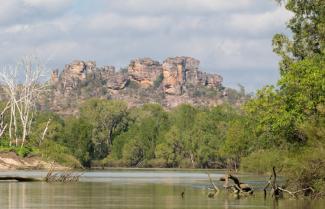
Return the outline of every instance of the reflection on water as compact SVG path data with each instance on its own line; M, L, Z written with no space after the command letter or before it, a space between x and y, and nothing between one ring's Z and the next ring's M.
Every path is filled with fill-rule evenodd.
M6 182L0 182L0 208L10 208L8 209L57 208L63 209L70 208L78 208L82 209L95 208L110 208L114 209L137 208L141 209L150 208L156 209L157 208L177 209L184 208L220 208L224 209L243 208L255 209L260 208L306 209L320 209L325 207L325 201L281 200L277 203L270 199L264 201L262 193L258 192L254 197L238 199L230 195L222 194L214 199L207 198L207 191L206 187L209 185L206 175L202 172L156 171L107 171L105 172L90 172L85 174L82 182L69 184L56 183L50 184L42 182L28 182L24 183ZM19 172L18 175L31 176L40 176L44 174L39 172ZM256 181L254 186L259 189L262 184L262 181ZM246 176L244 181L249 181L250 177ZM180 197L182 192L185 192L184 198ZM8 173L0 173L0 175L8 175Z

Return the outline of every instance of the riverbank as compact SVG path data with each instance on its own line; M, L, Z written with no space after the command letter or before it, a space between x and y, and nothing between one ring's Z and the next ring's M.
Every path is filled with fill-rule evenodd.
M18 155L14 152L0 152L0 171L7 170L48 170L51 166L51 162L48 162L44 160L39 156L35 155L30 156L22 157ZM55 168L59 170L62 170L67 168L67 167L57 164L55 164Z

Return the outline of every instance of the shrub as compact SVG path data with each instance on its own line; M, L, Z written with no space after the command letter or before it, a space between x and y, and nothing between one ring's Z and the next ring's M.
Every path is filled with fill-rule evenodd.
M114 159L109 156L100 161L92 162L93 163L92 166L95 164L98 166L103 167L125 167L127 166L127 162L121 159L117 160L119 159Z
M162 82L164 78L163 74L161 73L154 82L154 87L157 88L159 87Z
M247 171L261 174L271 172L273 166L279 167L280 168L284 166L287 162L288 161L286 157L283 153L283 151L275 150L259 150L259 151L252 153L246 157L243 157L241 161L241 168L245 171Z
M60 164L75 168L81 168L82 166L78 160L69 152L68 148L65 147L55 142L51 141L45 141L40 147L40 152L43 158L50 161L54 161Z
M146 166L146 167L155 168L166 168L167 166L167 161L164 159L151 159L153 160L148 160Z
M309 187L313 187L316 192L325 193L325 154L324 149L320 147L315 149L307 149L301 152L296 154L295 158L292 161L290 165L286 166L284 170L285 174L288 179L290 187L297 190Z

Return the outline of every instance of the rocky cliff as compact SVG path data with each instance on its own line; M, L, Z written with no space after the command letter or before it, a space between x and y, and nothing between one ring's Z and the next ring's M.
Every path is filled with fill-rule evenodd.
M114 66L97 67L95 62L75 61L67 65L60 74L58 69L53 71L50 83L52 87L51 95L48 102L50 108L59 112L75 109L76 105L85 99L94 97L126 100L130 106L140 105L147 102L152 102L159 103L167 107L173 107L181 103L190 103L196 105L215 105L223 102L223 95L222 76L215 74L210 74L203 72L200 68L200 61L190 57L175 57L168 58L162 63L149 58L135 59L131 61L127 69L116 71Z
M128 70L129 79L134 81L138 83L143 87L149 87L154 85L154 83L157 79L162 73L162 65L157 61L153 60L149 58L145 58L141 59L136 59L131 61L129 65Z

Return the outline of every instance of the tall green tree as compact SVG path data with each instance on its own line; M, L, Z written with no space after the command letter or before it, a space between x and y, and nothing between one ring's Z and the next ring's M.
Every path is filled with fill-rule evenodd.
M303 58L311 57L317 54L325 54L325 5L323 0L275 0L285 4L286 9L292 12L293 15L286 26L291 30L292 34L292 40L283 34L276 34L273 39L274 52L281 56L282 60L280 63L280 69L281 73L286 72L291 63L295 61L305 59Z
M107 100L99 99L92 99L87 101L81 106L80 111L80 118L88 122L92 125L92 140L94 144L94 150L96 159L102 159L106 157L110 152L112 148L114 138L127 128L128 120L127 116L128 116L127 106L124 102L120 101Z
M87 121L83 119L76 118L70 117L65 120L65 124L60 141L60 143L64 145L69 148L75 157L80 161L83 166L90 167L91 163L91 160L95 157L96 153L94 153L94 145L92 141L92 125Z

